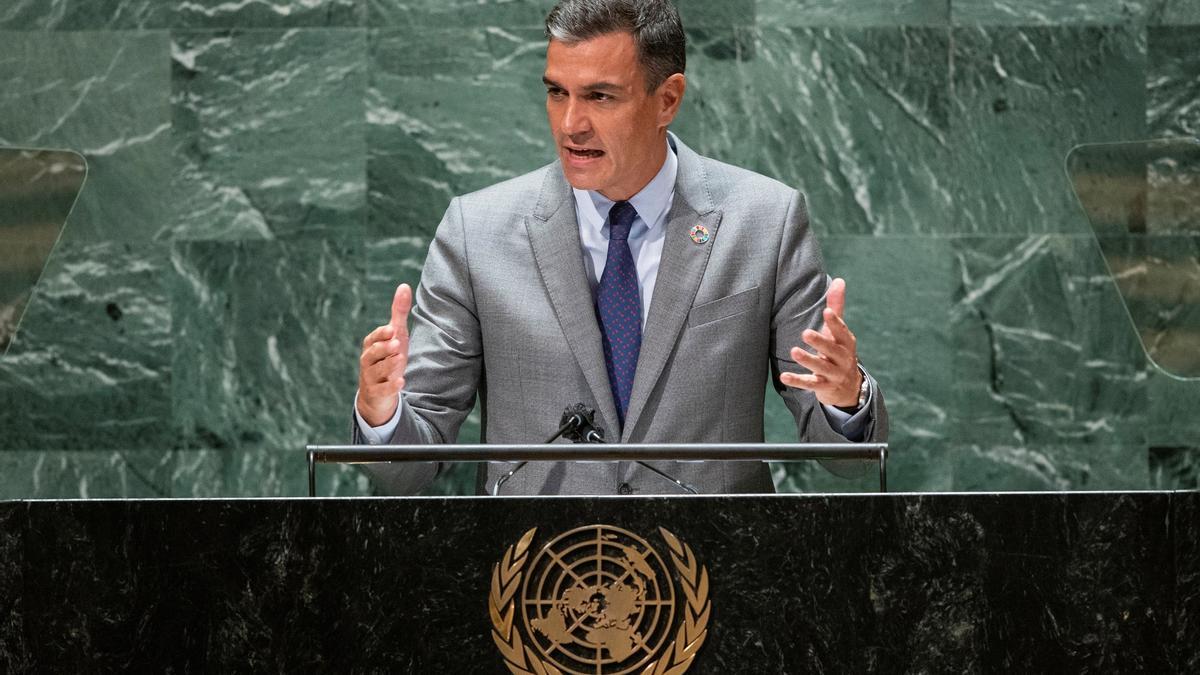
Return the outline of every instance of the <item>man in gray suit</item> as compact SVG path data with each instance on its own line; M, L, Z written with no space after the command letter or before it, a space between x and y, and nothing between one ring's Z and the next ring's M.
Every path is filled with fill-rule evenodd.
M884 441L888 424L881 391L857 361L855 338L843 320L845 282L828 279L801 194L766 177L699 156L668 131L685 93L683 29L675 9L668 0L562 0L547 17L546 106L559 160L531 173L452 200L431 244L415 300L406 284L396 289L390 321L364 338L354 430L355 443L452 443L479 395L486 443L538 443L554 433L563 407L578 401L593 409L610 442L762 442L766 370L795 418L802 442ZM676 485L637 463L544 463L527 464L503 484L502 494L636 494L681 492ZM769 470L763 462L651 463L654 468L705 493L773 492ZM434 478L437 465L374 467L376 482L387 491L414 492ZM479 473L478 490L486 493L515 465L492 463Z

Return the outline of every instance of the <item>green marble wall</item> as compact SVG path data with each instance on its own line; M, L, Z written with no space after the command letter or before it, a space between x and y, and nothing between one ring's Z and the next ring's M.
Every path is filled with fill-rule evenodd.
M303 444L346 439L359 337L384 319L396 280L417 280L427 239L451 196L531 169L551 159L539 80L544 47L539 28L547 0L357 0L163 3L146 0L9 0L0 11L0 145L71 148L88 158L89 180L30 302L21 332L0 364L0 491L1 497L295 495L304 491ZM1083 489L1195 485L1200 385L1166 379L1147 366L1068 184L1062 160L1073 144L1200 133L1200 4L1192 0L904 0L680 0L690 39L688 98L674 130L699 151L776 177L806 191L831 268L850 282L849 319L860 335L862 357L886 389L893 420L892 486L906 490ZM839 480L810 465L778 468L780 487L799 490L866 490L871 482ZM319 484L324 494L362 494L370 488L354 471L326 468ZM770 438L789 440L786 410L773 400L768 411ZM465 484L460 470L432 491L455 491Z

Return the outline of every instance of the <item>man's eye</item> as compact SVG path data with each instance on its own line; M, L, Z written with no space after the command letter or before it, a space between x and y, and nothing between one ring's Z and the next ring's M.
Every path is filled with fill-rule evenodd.
M612 96L608 94L596 92L591 94L590 97L593 100L599 102L603 102L611 100Z
M563 90L555 88L547 88L547 95L554 98L561 98L564 94Z

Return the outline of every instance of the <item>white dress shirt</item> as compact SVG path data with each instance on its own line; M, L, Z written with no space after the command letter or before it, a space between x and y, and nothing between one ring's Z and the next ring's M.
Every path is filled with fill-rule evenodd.
M665 230L664 223L672 205L679 161L669 143L666 159L659 172L644 188L628 200L638 214L631 225L628 242L637 272L643 328L647 320L662 254ZM584 266L594 295L607 260L609 235L608 214L614 202L596 191L573 189ZM829 405L822 406L832 427L851 440L861 440L869 415L869 403L852 415ZM378 427L370 427L358 413L356 393L355 412L360 431L370 445L382 444L390 439L399 421L401 405L389 421Z

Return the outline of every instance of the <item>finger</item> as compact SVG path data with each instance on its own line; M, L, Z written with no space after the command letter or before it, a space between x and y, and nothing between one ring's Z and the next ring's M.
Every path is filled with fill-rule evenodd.
M835 313L832 309L827 308L824 311L823 316L825 323L822 333L827 336L832 338L839 343L845 346L852 346L856 340L852 332L841 316Z
M394 375L380 381L368 384L362 388L363 395L367 397L372 402L380 399L389 398L400 392L403 388L405 381L403 376L395 373Z
M835 278L830 285L827 291L826 298L826 303L828 308L833 310L835 314L840 317L844 315L845 300L846 294L846 286L845 281L841 278Z
M394 335L394 329L389 323L376 328L363 339L362 346L364 350L378 342L391 339Z
M790 354L793 360L799 365L807 369L813 374L829 378L841 373L835 364L819 355L810 353L803 349L798 347L793 347Z
M785 372L780 375L779 379L785 386L814 391L828 387L829 383L820 376Z
M396 339L385 341L380 341L373 344L363 351L360 362L363 367L370 367L377 363L390 357L394 357L399 355L403 352L400 340Z
M407 319L412 306L412 288L405 283L398 286L394 295L391 310L391 317L390 324L395 330L397 334L407 336Z
M802 340L813 348L822 356L836 364L842 364L849 359L851 353L846 345L829 336L813 330L809 329L802 334Z
M399 354L394 354L376 362L365 368L362 372L360 385L369 386L378 385L404 376L405 358Z

